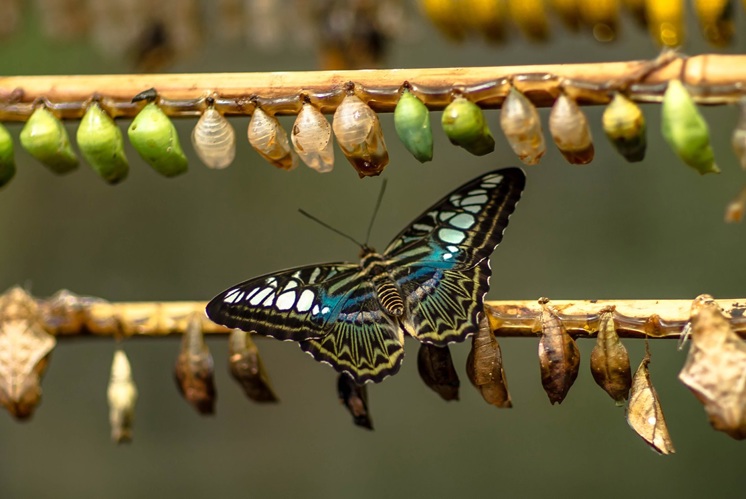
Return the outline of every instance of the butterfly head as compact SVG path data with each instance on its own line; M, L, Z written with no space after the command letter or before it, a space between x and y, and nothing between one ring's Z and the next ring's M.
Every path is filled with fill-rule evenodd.
M363 259L368 256L376 253L375 249L374 249L366 244L361 244L360 247L360 251L359 255L360 259Z

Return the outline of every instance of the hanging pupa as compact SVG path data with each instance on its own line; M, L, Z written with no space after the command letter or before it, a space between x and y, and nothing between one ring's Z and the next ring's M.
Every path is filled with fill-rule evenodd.
M110 378L107 390L107 396L109 408L109 416L112 440L117 444L131 441L135 406L138 395L136 386L132 378L131 367L126 353L119 347L115 352L112 363Z
M115 184L123 180L127 177L129 170L128 162L123 150L124 142L121 131L112 118L101 108L97 102L92 102L81 121L77 131L77 143L84 157L91 167L109 184Z
M406 88L403 89L394 112L394 122L396 131L400 139L408 151L421 163L431 161L433 156L433 139L428 110L424 103Z
M478 389L486 402L499 408L511 408L512 404L503 367L501 349L487 319L483 316L478 332L472 338L472 346L467 359L466 369L468 377L473 386Z
M225 117L212 106L212 100L208 99L209 104L193 129L191 139L194 149L200 159L209 169L223 169L229 166L235 158L236 150L235 130Z
M735 198L727 204L724 219L726 223L734 223L739 222L742 220L746 206L746 187L743 187Z
M617 151L629 162L638 162L644 159L647 145L646 134L646 125L645 118L640 107L621 93L616 92L611 101L604 111L602 121L604 132Z
M158 106L155 102L148 102L137 115L128 128L128 136L132 145L145 162L149 164L152 168L165 177L173 177L185 173L188 168L188 163L179 142L177 131L171 120Z
M332 126L318 109L308 102L304 103L292 127L291 139L296 152L306 165L320 173L332 172L334 165L334 154L332 134Z
M453 364L451 355L448 346L438 346L425 343L421 343L419 348L417 360L418 371L423 382L446 401L459 400L459 387L460 383Z
M691 346L684 366L679 374L679 378L704 406L710 422L714 429L725 432L734 439L741 440L746 439L746 359L746 343L733 330L729 321L718 304L710 295L700 295L694 300L691 310Z
M568 333L556 313L547 306L548 300L541 298L542 311L540 319L541 327L541 337L538 350L542 385L552 404L561 403L564 399L577 378L580 360L580 354L574 340Z
M462 23L470 28L480 32L488 41L495 42L503 41L505 36L505 23L507 19L507 10L503 0L462 0L458 3L462 6L459 11Z
M493 136L487 124L482 110L475 104L462 96L458 96L444 109L441 121L442 128L452 143L465 149L475 155L480 156L488 154L494 151L495 143Z
M616 402L618 406L622 406L628 397L632 380L629 356L616 331L613 308L601 310L596 344L591 354L590 366L593 377L597 384Z
M500 124L510 146L522 162L527 165L536 165L545 152L546 148L540 118L536 107L520 92L512 86L502 106L500 116Z
M462 41L465 37L465 31L461 16L459 14L462 7L459 0L420 0L419 4L424 13L442 34L454 41Z
M549 121L549 130L557 147L567 161L571 164L583 165L591 162L594 156L594 149L590 129L585 115L574 100L562 93L557 99L550 112Z
M12 180L16 172L16 168L14 160L14 149L12 137L6 128L0 122L0 187L4 186Z
M507 9L513 22L526 37L532 41L544 41L548 39L549 35L549 30L544 0L507 0Z
M277 118L268 114L257 106L254 111L248 127L248 139L253 148L267 161L274 166L284 170L292 170L298 166L298 159L291 149L286 131L282 127Z
M214 382L214 366L212 356L205 342L202 327L202 314L195 313L190 317L183 336L181 348L176 362L174 371L178 389L182 395L200 414L207 415L214 413L216 393Z
M739 103L740 113L737 125L733 132L731 142L734 152L740 163L742 169L746 170L746 97L742 97Z
M701 31L705 39L711 44L717 47L725 47L731 43L735 30L733 0L693 0L693 7L698 18Z
M345 373L341 373L338 378L337 387L338 395L342 404L346 407L352 416L354 424L368 429L373 431L373 427L369 412L367 398L367 389L365 385L357 385L351 377Z
M388 163L389 158L379 120L375 112L364 102L354 94L348 93L336 110L333 119L333 130L340 148L357 172L360 178L380 175Z
M264 403L269 402L277 402L278 400L272 388L266 371L256 346L251 338L251 333L235 328L231 333L229 339L229 370L232 376L241 386L247 397L256 402Z
M56 174L64 174L72 171L78 167L78 159L72 149L67 131L61 121L43 106L37 108L29 118L20 134L20 141L23 148L27 150L30 154Z
M645 0L645 17L652 37L662 46L674 48L681 46L684 42L684 14L685 4L683 0Z
M720 173L720 170L715 163L713 151L710 144L709 127L699 112L690 94L680 80L670 80L663 98L662 109L662 133L669 145L685 164L693 168L703 175L709 173Z
M656 391L651 382L649 368L650 354L647 351L633 378L626 415L628 424L653 450L661 454L671 454L675 452L667 427L660 402Z
M591 28L594 38L601 42L609 42L615 40L619 19L619 11L618 0L578 0L579 10L584 23Z

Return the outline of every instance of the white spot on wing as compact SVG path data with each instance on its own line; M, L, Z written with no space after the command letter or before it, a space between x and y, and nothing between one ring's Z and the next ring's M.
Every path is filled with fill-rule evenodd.
M460 231L452 229L443 228L438 231L438 236L443 242L451 244L458 244L462 242L465 238L465 234Z
M222 300L226 303L235 303L237 299L237 296L241 293L240 289L235 289L226 294L226 296Z
M463 229L468 229L474 225L475 219L471 214L465 213L460 213L448 221L453 226Z
M476 205L484 205L488 200L488 196L483 194L481 195L477 195L471 196L464 198L461 202L461 206Z
M286 290L290 290L298 287L298 281L292 280L290 280L285 286L283 289Z
M261 290L249 300L249 304L256 306L260 304L267 296L273 293L273 289L269 287L264 287L266 288L261 288Z
M292 308L295 303L296 295L296 291L291 291L280 294L277 298L275 304L276 308L280 310L288 310Z
M438 217L440 221L446 221L455 215L455 212L449 211L444 211L440 213L439 213Z
M313 306L312 313L314 316L319 314L320 310L320 308L318 304L317 304Z
M301 293L296 305L296 310L301 313L306 312L311 309L315 295L312 290L306 289Z

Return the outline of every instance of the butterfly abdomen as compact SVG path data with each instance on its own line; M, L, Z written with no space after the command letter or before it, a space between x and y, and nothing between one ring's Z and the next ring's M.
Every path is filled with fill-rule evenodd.
M404 302L401 291L391 275L387 266L382 256L371 250L363 254L361 265L364 271L370 278L376 290L376 297L381 307L389 316L400 317L404 314Z

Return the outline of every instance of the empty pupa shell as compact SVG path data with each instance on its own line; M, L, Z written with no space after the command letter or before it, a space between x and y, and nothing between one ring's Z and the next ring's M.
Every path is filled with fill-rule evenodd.
M128 136L132 145L142 158L146 162L159 173L167 177L173 177L185 173L188 168L188 163L180 145L176 128L168 117L153 101L143 107L128 128Z
M458 96L444 109L441 122L444 131L452 143L461 147L473 154L479 156L485 155L494 151L495 145L494 139L484 117L483 111L475 104L462 96Z
M111 370L110 379L107 390L107 396L109 408L109 416L112 440L116 443L123 443L131 440L135 406L138 395L136 386L132 378L131 367L126 354L123 350L117 349L114 354Z
M20 137L21 145L35 158L57 174L64 174L73 171L78 165L78 159L72 149L67 131L60 120L44 107L38 107L29 118L21 132Z
M733 14L735 9L732 0L694 0L692 3L698 19L702 33L706 40L711 44L718 47L725 47L731 42L735 31L734 19Z
M423 163L432 160L433 154L433 139L430 121L429 112L425 104L408 90L404 89L394 111L394 122L396 131L400 139L408 151L419 161Z
M376 113L365 103L355 95L347 95L335 112L333 119L333 130L341 149L360 177L380 175L388 163L389 159L380 123Z
M628 396L632 380L630 362L628 352L621 342L617 333L612 310L603 310L600 315L600 320L596 344L591 354L590 365L593 377L596 382L618 405L622 405Z
M636 372L633 378L627 410L627 421L631 428L655 451L661 454L671 454L675 452L667 427L660 402L656 391L651 382L649 369L650 355L646 354Z
M604 111L602 121L604 132L616 150L630 162L638 162L643 160L646 152L646 123L641 108L635 103L620 93L615 93L613 98Z
M85 159L96 172L107 182L111 184L116 184L127 177L129 169L128 163L123 150L124 141L121 131L114 121L95 101L88 108L77 130L77 143Z
M417 363L420 376L424 383L439 395L446 401L459 400L459 387L460 383L453 364L451 355L448 346L438 346L425 343L421 343L418 353Z
M271 402L277 402L277 398L269 382L269 378L263 364L262 360L249 332L235 329L230 333L229 344L229 370L232 376L242 387L247 397L256 402L264 403Z
M248 129L248 139L253 148L267 161L274 166L284 170L292 170L298 166L297 156L291 150L287 134L275 117L269 115L257 106L252 116Z
M536 107L519 91L511 87L510 91L502 105L500 120L502 129L509 144L515 153L524 164L531 165L537 164L545 152L546 148L540 118Z
M304 103L297 117L292 129L291 138L295 150L305 164L320 173L331 172L334 166L334 155L331 125L320 111L309 103Z
M5 186L14 176L16 172L16 168L14 160L14 149L12 137L6 128L0 123L0 187Z
M662 46L675 48L681 46L684 41L684 2L681 0L648 0L645 3L645 17L652 37Z
M209 169L222 169L228 167L234 160L236 151L235 130L224 116L211 106L205 110L192 131L191 140L196 153L200 159Z
M742 169L746 170L746 98L742 98L740 102L740 114L737 126L734 130L732 137L732 147L736 155L740 162Z
M702 174L713 173L719 173L720 170L715 163L713 151L710 144L709 129L707 124L699 112L691 96L680 80L670 80L664 96L662 106L662 134L670 146L682 161Z
M351 377L345 373L341 373L338 378L337 389L340 400L352 415L354 424L368 429L373 431L373 427L369 412L367 398L367 390L365 385L357 385Z
M586 116L573 99L561 93L551 110L549 118L549 130L557 147L567 161L571 164L586 164L592 161L595 153L590 130Z

